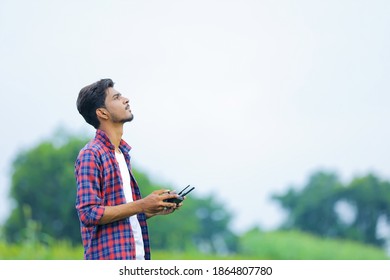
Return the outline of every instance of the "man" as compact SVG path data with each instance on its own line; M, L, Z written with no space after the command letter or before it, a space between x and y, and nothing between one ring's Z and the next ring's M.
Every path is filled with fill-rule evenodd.
M146 219L158 215L172 214L181 204L166 202L165 200L178 197L178 195L167 190L156 190L144 198L141 197L140 191L131 169L129 152L131 148L122 138L124 124L133 120L133 115L129 105L129 100L116 90L112 79L103 79L81 89L77 101L77 108L79 112L89 124L96 128L96 136L80 152L75 163L75 174L77 185L76 207L80 221L81 232L85 259L150 259L149 237Z

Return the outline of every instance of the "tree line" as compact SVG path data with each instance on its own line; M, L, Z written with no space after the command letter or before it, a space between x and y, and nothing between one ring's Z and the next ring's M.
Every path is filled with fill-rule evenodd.
M26 238L27 230L32 221L40 233L38 237L42 243L48 238L56 240L67 240L76 245L81 245L79 222L75 208L76 186L74 175L74 162L79 151L89 139L63 133L48 140L43 141L33 148L22 151L17 155L12 163L10 194L15 206L3 227L4 234L8 242L19 242ZM285 193L272 195L272 199L287 212L287 218L280 228L282 230L296 229L329 238L344 238L382 247L387 237L378 235L378 226L380 221L390 221L390 183L372 174L354 178L350 183L343 183L334 172L319 171L312 174L304 186L290 187ZM234 216L215 196L199 197L193 193L182 208L173 215L150 220L151 246L156 249L182 251L194 249L206 252L223 254L237 252L239 239L230 228ZM145 195L157 189L173 187L162 185L152 181L145 172L135 167L134 172L142 193Z

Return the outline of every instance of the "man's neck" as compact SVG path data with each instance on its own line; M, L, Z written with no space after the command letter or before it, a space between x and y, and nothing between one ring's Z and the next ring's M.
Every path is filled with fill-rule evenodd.
M119 147L123 134L123 124L113 127L109 127L101 126L99 129L105 132L109 139L111 143L115 146L115 150L118 151L119 151Z

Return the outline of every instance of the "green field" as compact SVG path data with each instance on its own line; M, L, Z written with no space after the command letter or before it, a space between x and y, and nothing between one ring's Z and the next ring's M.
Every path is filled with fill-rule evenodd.
M240 237L239 254L222 255L206 254L196 251L186 252L164 251L152 250L152 259L157 260L261 260L369 260L385 260L389 259L384 250L377 247L369 246L354 242L344 240L324 239L307 234L295 231L281 232L267 232L251 231ZM26 242L22 244L8 244L0 240L0 260L79 260L83 259L83 250L81 246L75 247L70 246L67 242L52 242L49 246L34 242Z

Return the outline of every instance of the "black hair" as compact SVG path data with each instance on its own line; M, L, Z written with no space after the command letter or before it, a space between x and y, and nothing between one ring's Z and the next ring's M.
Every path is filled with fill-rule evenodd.
M91 125L95 128L98 129L100 125L99 121L96 114L96 109L101 108L105 108L105 104L106 92L107 89L114 86L114 82L110 79L102 79L94 83L86 86L81 89L78 96L76 104L79 112L83 117L87 123Z

